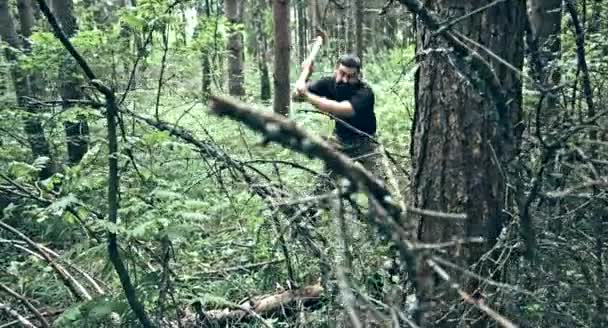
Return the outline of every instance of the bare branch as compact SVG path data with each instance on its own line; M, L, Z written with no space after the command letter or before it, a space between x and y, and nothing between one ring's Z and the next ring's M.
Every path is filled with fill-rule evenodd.
M64 268L56 263L55 262L46 251L35 242L18 230L2 221L0 221L0 227L15 234L24 241L32 248L36 250L59 275L64 283L73 294L75 296L81 301L87 300L91 300L92 298L86 289Z
M451 288L455 289L462 299L466 302L477 307L501 325L506 328L517 328L517 326L508 319L495 311L486 305L483 300L479 300L474 298L470 295L460 288L460 285L452 280L446 271L441 268L435 261L429 259L425 262L444 280L449 283Z
M22 327L31 328L37 328L36 326L27 319L14 310L9 306L6 304L0 303L0 310L3 310L11 316L17 318L17 320L24 326Z
M0 284L0 288L10 295L16 298L26 306L35 316L43 327L47 328L51 327L49 323L39 311L23 296L14 291L7 286L1 283Z

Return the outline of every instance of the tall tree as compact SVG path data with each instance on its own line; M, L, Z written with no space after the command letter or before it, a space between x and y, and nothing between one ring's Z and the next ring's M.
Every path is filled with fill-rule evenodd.
M306 0L297 0L296 5L297 19L298 35L298 50L299 48L298 54L299 62L303 62L306 56L306 49L308 37L306 11Z
M206 96L210 94L211 82L212 78L211 73L211 64L210 47L209 42L204 42L200 51L201 71L201 90L203 95ZM208 0L206 0L204 4L200 1L196 6L198 22L193 35L195 39L199 37L201 33L208 33L205 27L209 24L211 17L211 6ZM206 35L203 39L207 39Z
M19 1L18 5L22 37L20 38L15 29L15 25L12 18L8 4L8 0L0 0L0 36L11 48L5 48L5 56L7 60L11 65L11 75L16 95L17 105L26 110L24 122L24 128L31 148L32 154L35 158L42 157L46 157L50 160L42 169L38 175L42 178L46 178L52 175L54 170L52 158L49 144L45 136L42 125L35 112L35 107L29 104L25 101L26 97L37 97L39 90L35 75L30 75L20 67L17 58L17 51L21 50L27 53L28 51L27 41L23 44L21 40L30 37L34 19L31 4L24 1Z
M78 115L77 119L65 121L64 126L67 142L68 160L71 165L78 164L88 149L89 139L89 132L88 123L82 115ZM75 100L82 99L83 95L81 91L82 80L81 75L75 62L70 56L66 56L60 68L61 97L63 101L62 106L64 110L69 110L75 106L69 100ZM52 0L52 9L64 32L68 38L74 37L78 30L77 21L73 13L74 7L72 0Z
M268 38L266 30L264 26L264 16L265 0L256 0L257 2L253 7L253 13L252 17L253 21L256 38L256 46L255 48L260 76L260 98L263 100L269 100L271 97L271 90L268 63Z
M319 24L318 0L308 0L308 17L310 17L310 25L309 23L310 31L310 35L312 36L316 35L316 30L320 27Z
M364 5L362 0L355 0L355 49L357 56L359 56L362 61L363 59L363 31L364 17L363 15Z
M559 84L560 74L557 61L560 56L561 43L560 38L562 11L561 7L562 5L562 0L528 0L530 28L530 35L537 48L537 53L532 55L537 55L539 63L531 65L534 73L541 83L549 87Z
M227 46L228 50L228 73L229 77L228 82L229 90L229 94L240 97L245 95L244 85L243 64L244 59L243 42L243 36L240 25L242 24L244 1L238 0L228 0L224 1L226 18L230 24L228 40Z
M290 85L289 81L290 55L290 31L289 27L290 17L289 0L273 0L273 8L274 50L274 111L284 115L288 115L290 102Z
M474 81L483 75L475 73L481 67L469 64L461 50L450 53L433 49L450 49L454 44L446 45L447 40L434 36L436 26L429 28L426 24L418 26L417 53L426 53L420 60L416 83L416 105L411 150L412 154L411 203L413 207L452 213L463 213L467 216L466 220L439 218L429 215L417 215L419 240L430 243L480 236L487 237L488 245L466 247L459 263L467 265L477 261L495 239L503 223L503 211L506 186L505 175L508 160L512 158L516 150L517 132L510 127L519 119L522 94L520 81L516 72L492 58L486 52L480 52L495 73L508 101L502 102L489 95L489 83ZM525 3L521 1L510 1L497 4L475 15L467 17L451 27L471 40L475 40L519 70L523 64L523 40L525 16ZM425 2L425 7L433 11L442 19L463 16L492 1L474 1L432 0ZM424 287L418 290L421 302L426 302L436 290ZM452 315L442 316L445 312L432 319L443 319L434 327L453 326L447 321L453 319Z

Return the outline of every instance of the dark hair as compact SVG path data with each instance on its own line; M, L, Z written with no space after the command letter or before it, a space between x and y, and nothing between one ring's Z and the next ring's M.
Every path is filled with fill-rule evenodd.
M338 60L338 64L341 65L351 68L355 68L359 71L361 71L361 61L358 56L357 56L353 54L343 54Z

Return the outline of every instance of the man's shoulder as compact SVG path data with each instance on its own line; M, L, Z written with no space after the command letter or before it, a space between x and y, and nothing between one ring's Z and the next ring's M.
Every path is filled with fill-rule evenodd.
M374 97L374 92L370 84L364 81L361 81L359 91L359 93L370 97Z
M371 86L368 82L364 81L362 81L360 82L361 86L361 89L368 91L372 93L373 93L373 90Z

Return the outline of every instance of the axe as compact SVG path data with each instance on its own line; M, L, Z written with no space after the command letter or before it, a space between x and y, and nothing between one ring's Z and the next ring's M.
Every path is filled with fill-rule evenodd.
M317 29L317 36L313 44L312 49L310 53L307 57L302 64L302 70L299 77L296 81L295 85L304 84L312 72L311 66L322 45L327 41L327 35L322 31ZM295 98L298 91L294 91L293 96Z

